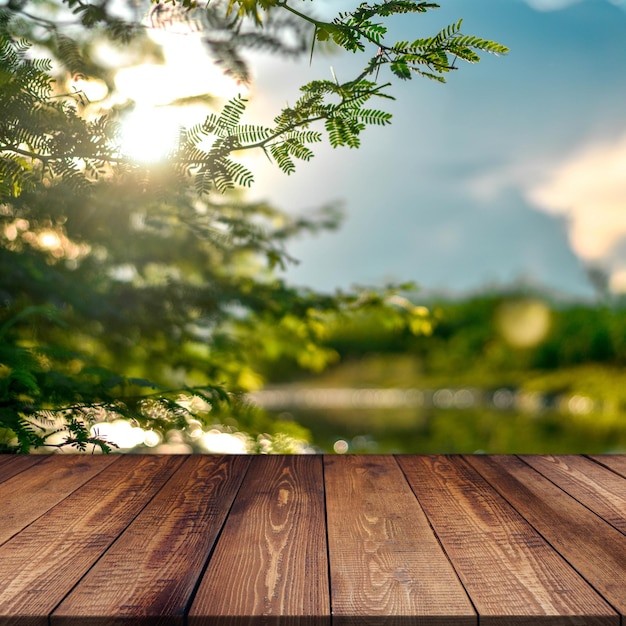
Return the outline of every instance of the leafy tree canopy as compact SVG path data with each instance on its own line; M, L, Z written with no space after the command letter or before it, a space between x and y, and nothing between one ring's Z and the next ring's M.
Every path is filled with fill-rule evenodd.
M326 137L332 146L358 148L366 126L390 124L390 115L371 103L389 97L387 76L405 80L417 75L443 82L458 60L477 62L481 52L506 53L504 45L461 33L461 20L428 38L388 43L385 20L394 14L423 13L438 7L430 2L390 0L377 4L365 3L326 22L309 14L310 3L284 0L241 0L152 4L142 10L104 0L10 0L0 11L0 424L5 450L27 452L37 447L111 450L109 445L91 426L120 416L161 434L173 427L187 442L211 424L265 436L248 447L280 451L294 446L278 434L282 429L248 406L239 394L262 384L260 365L287 357L316 371L337 357L322 341L331 321L365 308L376 310L394 325L419 333L428 328L428 312L397 295L411 284L328 295L286 285L275 270L291 261L284 244L296 234L337 227L338 217L330 206L297 219L263 202L247 203L238 188L251 186L254 175L239 158L247 151L260 150L286 174L314 156L313 147ZM306 57L328 42L364 57L363 70L349 81L314 80L302 86L294 105L282 108L268 127L247 121L245 98L235 97L199 124L180 130L178 142L164 163L145 167L122 150L120 116L127 102L102 110L68 87L68 77L98 77L113 91L115 69L98 60L95 43L106 41L133 57L160 52L147 36L149 29L184 25L201 33L208 52L226 72L245 82L251 80L243 51L260 49Z

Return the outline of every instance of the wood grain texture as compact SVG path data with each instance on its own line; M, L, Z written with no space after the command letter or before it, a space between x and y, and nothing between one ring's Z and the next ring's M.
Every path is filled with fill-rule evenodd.
M133 455L29 457L0 454L0 532L20 520L0 548L0 626L144 626L162 624L197 626L351 626L438 626L478 622L480 626L589 626L626 624L625 534L621 533L626 479L626 456L485 456L233 457L203 456L178 457Z
M55 455L45 457L27 471L22 471L0 484L0 545L52 508L120 457L99 455L92 457L81 455Z
M0 547L0 624L4 626L16 620L21 624L48 624L48 616L58 604L148 502L183 461L181 457L129 456L121 457L68 497Z
M480 626L510 624L552 624L619 625L620 617L481 476L460 457L426 456L398 457L398 461L463 583L480 617Z
M591 460L580 456L570 455L551 456L529 455L521 455L521 459L553 482L559 487L621 532L626 535L626 479L616 474Z
M248 457L193 456L188 458L86 576L53 613L51 621L52 626L70 626L87 621L89 626L123 624L183 624L184 614L211 550L250 462Z
M379 624L383 616L395 616L397 623L407 622L407 616L414 616L413 624L450 624L450 626L477 623L476 614L462 586L395 460L392 456L325 456L325 473L329 552L333 615L333 624Z
M593 455L588 457L610 469L614 472L626 478L626 455Z
M225 624L328 624L330 612L322 466L321 456L262 456L253 458L198 590L189 614L189 626Z
M469 461L572 566L595 587L621 615L626 615L626 537L583 505L542 476L521 460L513 456L495 457L470 457Z
M29 455L0 454L0 483L1 483L40 462L45 458L42 454L41 456Z

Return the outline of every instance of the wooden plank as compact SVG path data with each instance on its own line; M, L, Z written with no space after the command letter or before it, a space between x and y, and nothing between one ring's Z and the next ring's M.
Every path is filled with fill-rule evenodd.
M622 615L626 615L626 537L526 464L514 456L495 457L471 457L470 462L563 557Z
M40 462L45 458L43 455L1 454L0 457L0 483L4 482L15 475L22 472Z
M379 624L386 616L385 624L400 624L412 616L411 624L451 626L477 624L476 614L455 572L442 549L395 459L391 456L349 456L325 456L325 475L333 625L356 624Z
M81 455L49 455L28 470L15 475L0 484L0 545L6 541L29 524L60 502L70 494L120 457L116 455L85 456Z
M308 625L329 624L330 617L327 552L325 531L323 477L321 456L262 456L254 457L201 582L189 614L188 625L195 626L238 624Z
M624 534L626 534L626 479L616 474L587 458L573 455L548 456L532 455L523 455L519 457L562 489Z
M480 626L564 624L609 625L618 626L620 618L611 608L517 512L461 457L408 456L398 457L398 461L463 583L478 613Z
M48 616L59 603L149 501L184 460L180 457L127 455L123 456L17 535L0 547L0 626L6 626L17 620L20 625L48 625Z
M52 626L69 626L86 623L90 626L126 624L137 626L160 623L183 624L185 610L249 464L249 457L235 456L225 457L200 455L188 458L155 497L53 613L51 621Z
M590 458L626 478L626 455L593 455L588 458Z

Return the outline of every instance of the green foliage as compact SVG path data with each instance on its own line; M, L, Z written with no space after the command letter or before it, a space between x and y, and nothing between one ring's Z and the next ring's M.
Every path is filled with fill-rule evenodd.
M68 432L61 445L72 445L84 451L88 444L99 445L102 451L108 452L111 448L104 442L90 436L88 428L89 414L102 399L94 397L96 388L102 384L69 378L58 369L53 370L49 366L51 358L67 362L75 355L60 354L58 349L54 351L41 347L24 346L18 341L11 341L11 330L17 327L22 320L39 316L58 322L56 311L42 307L31 306L24 309L0 327L0 361L2 368L0 379L0 424L14 433L16 438L16 450L27 453L31 447L39 447L47 445L49 439L62 429L58 428L59 416Z
M194 0L184 1L179 5L172 2L154 3L151 10L151 28L181 28L203 32L203 41L208 51L225 74L233 77L242 82L247 83L251 82L251 75L244 55L245 51L262 51L284 56L296 58L303 55L308 49L308 23L287 12L271 13L271 19L264 20L260 28L260 21L241 19L245 16L238 13L234 15L229 3L222 0L214 0L199 7Z
M616 372L626 363L626 319L623 305L608 307L595 304L553 303L543 295L514 291L487 293L456 301L429 301L423 319L431 327L411 335L403 323L393 324L383 311L363 311L350 323L334 325L325 338L325 345L344 358L354 360L369 354L389 354L414 358L419 365L422 384L428 386L451 385L489 387L525 385L527 381L552 372L572 372L577 368L605 367ZM502 330L502 315L513 306L533 304L544 308L549 323L533 342L520 346ZM523 317L515 320L521 326L524 322ZM526 323L534 324L533 318L528 318ZM401 383L410 386L407 379ZM573 388L581 389L577 382Z
M397 388L423 394L424 402L408 407L346 407L317 410L299 406L282 408L292 412L292 417L312 429L316 443L328 451L339 437L351 441L350 451L417 453L472 453L479 449L491 453L603 453L623 451L626 441L626 375L623 368L626 355L626 321L624 302L615 302L611 308L594 302L555 302L544 294L515 289L488 292L456 300L427 301L433 333L410 335L402 325L383 324L383 312L361 312L352 323L335 324L324 338L324 345L338 355L333 365L315 377L296 368L274 369L274 384L295 382L309 390L334 388L349 389ZM542 305L549 314L549 326L531 345L515 345L503 330L502 313L539 310ZM470 388L479 405L460 407L435 401L437 389L444 394L467 393ZM492 402L498 395L510 398L511 404ZM514 320L523 323L523 315ZM532 325L532 315L525 318Z
M63 179L74 191L85 189L89 180L97 178L106 163L114 162L117 125L111 119L103 118L89 123L79 115L76 99L62 96L53 97L53 80L50 74L51 64L48 59L28 59L29 42L13 40L8 30L10 19L6 13L0 13L0 75L2 82L0 97L0 200L18 197L23 191L33 189L47 178L56 177Z
M411 78L414 73L445 83L444 74L454 69L454 63L457 58L473 63L481 60L476 51L505 55L509 51L505 46L479 37L463 35L460 31L462 20L443 29L434 37L389 45L384 43L387 27L371 19L409 13L422 13L438 8L438 4L411 0L388 1L378 4L363 3L353 12L340 13L332 22L323 22L303 13L281 0L230 0L226 12L227 17L235 13L237 29L241 29L246 17L252 17L260 29L255 36L274 23L277 14L286 12L313 26L311 56L316 42L331 40L343 49L354 52L366 52L366 44L376 44L377 51L357 78L344 83L316 80L300 88L303 94L294 107L286 107L275 120L276 128L254 128L255 135L243 137L233 124L231 132L218 147L234 145L237 149L260 148L288 175L296 170L292 157L309 161L313 153L304 144L320 141L319 135L293 135L294 129L307 128L315 121L323 120L332 147L347 146L355 148L360 146L360 133L369 125L384 125L390 123L391 116L383 111L362 108L374 96L390 98L384 91L389 84L378 85L377 80L380 67L388 64L392 73L403 80ZM218 177L222 189L229 188L233 183L248 185L252 179L241 169L236 170L240 183L229 173L230 162L221 167ZM202 170L200 188L206 189L206 180L217 180ZM202 154L192 153L187 159L201 161ZM217 156L209 153L200 168L207 168L206 162ZM375 74L376 78L373 82L365 78ZM247 72L241 69L240 74L247 79ZM182 4L190 10L196 5Z
M378 51L357 78L343 83L315 79L301 88L302 95L293 107L285 107L274 121L274 128L241 123L246 101L239 96L227 103L219 115L212 114L201 124L182 132L178 148L170 157L185 177L193 172L198 193L223 192L236 186L251 186L253 174L233 157L233 153L259 148L287 174L295 171L295 159L309 161L314 154L308 145L322 140L321 133L308 131L311 124L322 120L332 147L360 147L360 133L369 125L385 125L391 122L391 114L364 106L373 97L391 98L384 90L390 85L366 79L387 63L395 75L403 79L410 78L412 72L443 81L440 75L453 68L448 55L474 62L480 59L474 50L505 54L508 49L496 43L460 33L461 21L446 28L432 38L386 45L381 42L387 28L370 20L375 17L387 17L398 13L421 12L437 8L436 4L424 2L387 2L377 5L361 4L355 12L341 14L331 23L320 22L279 1L253 2L232 0L224 12L228 17L237 6L237 21L218 23L219 8L211 11L206 25L210 28L216 25L238 33L246 16L254 15L260 28L243 41L250 46L264 40L263 29L273 21L257 19L259 11L285 12L315 26L313 41L326 38L330 33L336 43L347 50L364 52L366 42L378 44ZM34 62L24 59L29 43L13 41L8 33L9 24L15 16L5 12L0 23L1 74L13 77L0 106L0 112L7 121L7 130L0 137L3 169L0 173L4 194L19 193L32 167L24 162L24 157L39 165L42 172L70 180L77 186L105 171L105 165L119 169L129 165L128 160L115 151L117 125L106 117L94 123L86 123L79 115L77 97L51 97L52 88L49 62ZM71 74L83 74L89 69L77 41L61 33L52 25L56 43L55 54ZM103 23L107 25L109 37L124 38L112 26L119 21L107 14L104 7L75 0L66 1L85 27ZM214 53L223 53L222 64L232 60L248 78L241 59L234 61L233 50L212 47ZM209 150L199 147L208 141ZM283 50L277 39L276 49Z
M92 426L119 418L163 434L173 428L191 440L196 429L218 427L249 432L251 447L262 451L290 451L302 431L279 428L246 402L242 394L263 384L271 364L286 360L316 372L335 360L338 352L323 342L340 320L357 318L361 311L376 311L382 321L412 335L430 331L429 314L398 296L405 286L326 295L286 285L273 271L291 261L284 244L298 234L337 227L338 217L332 208L295 219L262 202L245 204L233 189L252 185L253 175L237 158L247 150L261 150L287 174L294 171L297 161L309 161L325 135L333 147L359 147L365 128L389 124L391 115L370 105L373 98L389 98L377 72L386 62L402 74L423 65L434 72L443 71L444 53L475 61L465 49L500 52L496 44L462 36L457 27L430 43L401 50L384 44L385 27L372 20L406 12L423 12L436 6L430 3L392 1L358 8L325 25L277 0L212 2L202 9L185 0L182 8L155 4L151 13L152 25L186 24L203 32L204 43L225 71L248 81L249 75L241 50L263 49L282 54L303 54L307 37L328 38L349 51L362 51L368 42L380 47L360 75L346 82L315 80L302 87L296 102L280 111L269 126L248 123L245 99L237 96L193 128L183 129L167 163L145 169L121 152L117 108L96 117L82 93L64 93L66 76L98 76L112 89L112 72L98 63L93 53L97 42L107 41L130 53L144 54L143 25L113 11L113 3L77 0L17 2L0 11L0 419L5 449L22 452L41 447L110 451L111 446Z
M475 50L497 54L506 54L509 50L498 43L472 36L462 35L460 31L462 20L443 29L435 37L418 39L411 43L404 41L396 43L392 50L396 56L388 59L391 64L392 71L401 78L410 78L410 72L413 71L424 76L441 82L445 82L443 74L455 69L450 57L456 58L472 63L478 62L480 58Z
M481 60L476 50L496 54L506 54L509 50L501 44L473 36L465 36L460 31L462 20L443 29L433 37L415 40L412 44L404 40L389 46L383 42L388 29L382 24L372 21L373 18L409 13L423 13L439 7L436 3L408 1L390 1L379 4L362 3L354 12L341 13L331 24L316 23L316 40L323 41L331 37L337 45L354 52L365 52L367 42L378 46L378 52L370 61L366 69L367 74L378 73L381 66L388 65L394 75L403 80L411 79L413 73L445 83L444 74L454 69L454 64L457 58L473 63Z

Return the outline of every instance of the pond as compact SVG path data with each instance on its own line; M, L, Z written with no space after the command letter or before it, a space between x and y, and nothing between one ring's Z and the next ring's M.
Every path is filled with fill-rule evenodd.
M485 405L450 406L442 407L435 404L416 406L308 406L304 403L280 407L275 404L267 409L278 420L292 420L309 429L312 435L312 442L320 452L444 454L470 453L509 454L515 453L538 454L597 454L626 452L626 416L609 414L599 409L570 413L545 404L532 410L512 406L503 408Z

